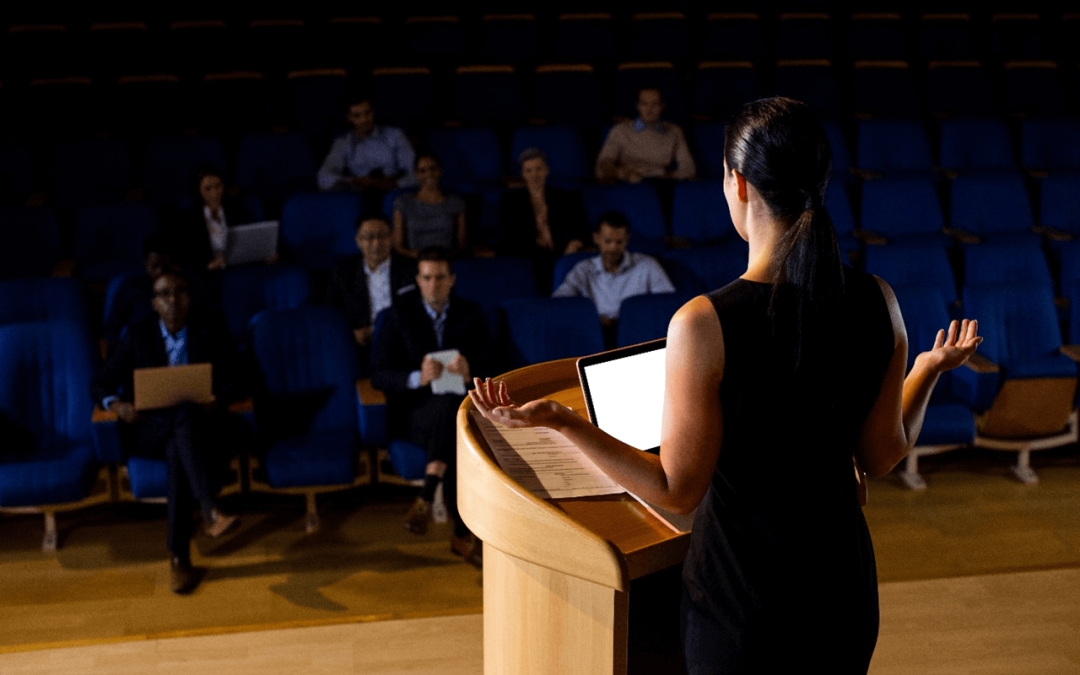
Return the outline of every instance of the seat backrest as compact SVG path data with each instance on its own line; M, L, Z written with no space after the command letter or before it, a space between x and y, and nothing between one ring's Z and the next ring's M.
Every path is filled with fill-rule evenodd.
M535 297L537 292L531 263L527 258L511 257L492 257L464 259L454 263L454 273L456 277L454 291L456 295L480 305L488 319L490 334L495 336L498 325L499 306L505 301L520 298Z
M739 238L724 245L718 246L701 246L685 249L677 249L665 252L660 258L672 281L680 291L699 293L711 291L722 287L733 281L747 270L748 245ZM686 271L693 280L693 286L687 287L684 282L676 281L687 278Z
M65 320L85 326L87 319L87 310L81 284L78 280L68 277L40 277L36 278L12 279L0 281L0 325L19 323Z
M580 297L566 298L538 298L511 300L503 304L510 337L512 366L517 367L565 358L578 357L603 351L604 345L599 319L595 305L588 299Z
M1025 120L1021 128L1021 162L1024 167L1030 169L1056 171L1071 171L1080 170L1080 121L1070 118L1051 117Z
M1054 172L1041 181L1041 195L1040 224L1080 236L1080 172Z
M858 128L857 157L856 162L859 169L880 172L929 172L934 166L928 138L921 121L912 119L875 119L860 121Z
M675 312L692 297L691 293L670 293L640 295L628 297L620 304L620 319L617 329L617 347L623 347L666 337L668 325Z
M984 118L948 119L941 122L939 165L946 169L962 170L981 169L1012 169L1017 166L1008 130L1003 121L995 117Z
M87 280L103 281L119 274L141 269L143 257L142 247L146 237L159 230L160 226L155 212L148 204L139 202L128 202L109 206L99 206L87 207L80 212L75 225L73 249L73 256L80 265L82 277Z
M309 408L306 412L313 415L310 432L357 428L357 402L354 377L356 371L354 342L344 316L337 310L324 307L303 307L292 309L265 310L252 319L252 350L267 394L286 402L292 397L296 397L298 407Z
M0 277L13 277L49 274L60 255L60 245L59 230L53 210L45 207L0 207L0 238L5 244L0 250Z
M696 243L725 241L738 237L733 225L724 193L722 180L700 180L689 182L679 182L675 184L672 209L672 234L677 237L681 237Z
M1007 377L1012 364L1055 356L1062 345L1062 341L1051 289L1041 286L1014 284L966 286L963 292L964 313L979 320L979 331L984 340L979 349L986 357L1005 368Z
M239 186L263 197L278 199L298 191L313 188L317 169L311 150L303 136L293 133L276 134L248 133L241 140L237 161L237 182Z
M477 193L486 187L499 186L505 173L503 162L503 154L500 150L496 136L492 129L480 127L476 128L449 128L432 130L427 138L432 150L438 155L443 171L441 184L445 190L462 194Z
M930 178L914 176L895 176L866 181L863 185L861 224L863 228L888 236L940 233L944 226L944 216L934 184Z
M1034 223L1030 199L1022 175L1017 172L993 172L959 176L951 182L951 193L950 208L951 226L982 235L1005 233L1029 232Z
M299 193L287 200L282 211L280 231L280 248L286 258L309 270L330 270L336 256L349 255L356 252L355 238L357 218L361 215L362 202L359 193L337 192L323 193Z
M307 272L301 268L281 265L267 265L230 268L225 273L222 289L222 308L231 334L239 344L245 340L250 320L259 312L270 309L291 309L307 305L313 296Z
M954 303L958 298L956 280L944 248L930 244L892 244L885 246L867 246L865 252L865 268L867 272L879 276L893 287L908 286L930 286L939 293L945 302Z
M1038 239L1031 242L990 242L964 247L964 286L992 285L1014 283L1039 286L1053 290L1053 284L1048 263Z
M81 324L65 321L16 324L0 327L0 411L27 429L35 437L37 452L56 452L78 445L91 444L91 414L93 405L89 392L95 361L92 343L86 328Z
M185 135L153 138L147 146L142 183L149 197L158 203L169 203L185 207L190 206L195 196L193 183L198 167L202 164L210 164L222 171L227 170L223 148L217 137Z

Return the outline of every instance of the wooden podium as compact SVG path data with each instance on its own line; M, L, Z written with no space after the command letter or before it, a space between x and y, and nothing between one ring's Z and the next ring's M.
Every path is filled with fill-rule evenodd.
M540 499L503 474L471 416L473 405L467 397L458 412L458 507L465 522L484 543L484 662L486 675L569 673L607 674L676 672L682 659L678 641L679 571L689 546L689 535L676 532L627 494L582 498ZM515 402L548 397L587 415L573 358L518 369L504 376Z

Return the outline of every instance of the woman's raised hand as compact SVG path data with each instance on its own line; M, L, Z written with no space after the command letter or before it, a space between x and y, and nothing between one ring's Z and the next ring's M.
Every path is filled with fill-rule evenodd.
M952 321L947 332L943 329L938 331L933 349L919 356L926 356L930 361L930 365L940 373L963 365L976 350L983 339L977 335L978 324L976 320L965 319L961 321Z
M534 400L520 406L514 403L509 395L506 383L500 380L474 378L475 389L469 392L472 402L485 418L511 428L520 428L540 426L555 427L562 411L570 411L554 401L543 399Z

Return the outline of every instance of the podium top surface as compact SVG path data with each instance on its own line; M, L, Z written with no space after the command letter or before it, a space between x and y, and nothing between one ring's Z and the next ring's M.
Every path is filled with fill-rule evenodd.
M458 412L459 509L467 525L488 545L538 565L624 591L632 579L678 564L684 559L689 545L689 534L676 532L627 493L590 497L551 499L539 498L503 474L470 414L475 408L467 397ZM514 400L522 402L539 398L552 399L586 416L585 403L573 358L518 369L503 376Z

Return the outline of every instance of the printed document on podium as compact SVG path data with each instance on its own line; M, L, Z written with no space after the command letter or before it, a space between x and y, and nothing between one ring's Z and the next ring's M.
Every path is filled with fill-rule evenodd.
M504 473L537 496L543 498L567 498L620 493L626 491L605 474L574 445L558 432L545 428L512 429L492 422L475 413L473 417Z

